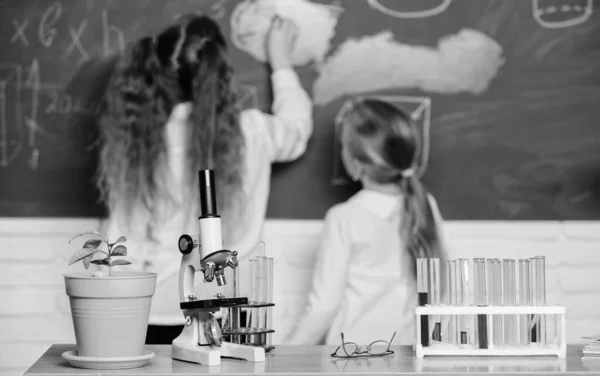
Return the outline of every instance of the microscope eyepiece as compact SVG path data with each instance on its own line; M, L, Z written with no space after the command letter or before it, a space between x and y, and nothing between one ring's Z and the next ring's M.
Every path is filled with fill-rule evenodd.
M209 169L199 170L199 182L200 204L201 213L200 218L213 217L218 217L216 200L215 185L214 171Z

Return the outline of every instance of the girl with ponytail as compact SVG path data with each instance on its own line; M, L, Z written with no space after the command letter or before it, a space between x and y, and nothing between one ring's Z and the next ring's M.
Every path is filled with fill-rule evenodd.
M440 231L442 219L434 199L427 192L416 173L422 146L412 118L401 109L386 101L375 99L356 99L347 103L336 119L336 124L341 130L341 151L344 167L353 180L361 182L363 189L348 200L331 208L325 217L325 226L314 269L313 282L305 312L295 328L287 337L285 344L318 344L324 339L326 344L340 344L340 333L344 333L345 339L365 346L376 340L387 340L396 332L395 343L412 344L414 330L414 308L417 304L416 273L416 259L422 257L445 257Z
M104 231L112 238L122 234L127 236L132 267L158 273L157 288L152 303L147 343L169 343L179 334L184 320L178 302L178 273L181 255L177 248L179 236L185 233L197 233L197 218L199 214L198 171L207 168L215 170L218 209L222 219L224 247L238 252L242 273L253 247L260 241L266 213L272 163L293 161L304 153L312 131L312 104L292 67L291 56L296 28L291 22L278 18L274 20L266 40L274 99L272 114L266 114L257 109L239 111L232 68L227 59L226 41L217 23L208 17L195 15L182 17L157 35L139 39L118 60L108 84L99 118L101 138L101 154L98 183L109 212ZM202 278L196 278L204 292L217 284L202 284Z

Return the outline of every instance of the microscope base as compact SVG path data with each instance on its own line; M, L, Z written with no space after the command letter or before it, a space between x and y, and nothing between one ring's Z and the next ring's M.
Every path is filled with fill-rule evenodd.
M227 342L223 342L220 348L221 350L221 356L228 357L232 357L237 358L244 359L251 362L265 362L265 352L263 348L252 346L231 343Z
M172 358L179 360L210 366L221 364L221 357L229 357L247 360L250 362L265 362L265 354L264 349L256 347L223 342L220 348L213 346L203 346L173 343L172 348Z
M209 366L221 364L221 358L220 351L215 346L201 346L190 344L181 344L173 343L172 348L172 358L175 359Z

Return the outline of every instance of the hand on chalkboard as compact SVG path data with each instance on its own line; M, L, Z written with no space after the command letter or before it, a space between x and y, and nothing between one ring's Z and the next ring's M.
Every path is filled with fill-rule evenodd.
M270 65L273 70L292 68L292 54L296 39L298 28L293 22L288 19L283 18L279 16L275 16L272 22L271 27L267 36L267 52Z

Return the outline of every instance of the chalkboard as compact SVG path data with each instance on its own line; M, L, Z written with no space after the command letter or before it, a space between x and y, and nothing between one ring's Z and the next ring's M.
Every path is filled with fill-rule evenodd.
M158 30L180 14L203 12L217 19L230 42L229 55L236 71L241 106L269 110L271 97L261 38L274 11L293 17L301 29L294 60L303 85L314 99L314 135L305 154L296 162L274 166L268 216L272 218L321 219L329 207L348 198L359 188L346 180L337 157L334 118L348 97L354 95L385 96L414 114L425 143L423 181L437 199L445 219L486 220L559 220L600 219L600 50L600 6L592 0L347 0L340 1L278 0L175 0L150 2L143 0L104 0L20 1L0 0L4 20L0 25L0 205L0 216L94 217L107 215L92 181L97 167L97 130L92 114L97 100L66 86L75 79L94 85L104 85L93 77L112 67L110 57L123 50L128 43Z

